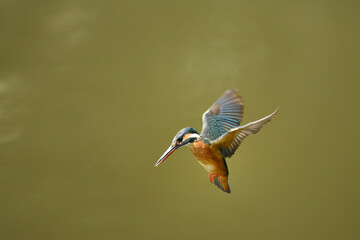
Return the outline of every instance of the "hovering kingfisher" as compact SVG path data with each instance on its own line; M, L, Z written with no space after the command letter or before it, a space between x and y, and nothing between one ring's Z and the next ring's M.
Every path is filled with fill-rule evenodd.
M199 162L205 169L208 173L209 180L226 193L231 193L228 181L228 168L225 159L227 157L231 157L245 138L251 134L256 134L265 124L273 119L278 109L278 108L271 114L259 120L240 126L243 113L243 102L241 97L235 89L229 89L202 115L203 126L200 135L193 127L188 127L180 130L175 136L170 146L155 164L156 167L167 158L177 149L183 146L190 146L193 153Z

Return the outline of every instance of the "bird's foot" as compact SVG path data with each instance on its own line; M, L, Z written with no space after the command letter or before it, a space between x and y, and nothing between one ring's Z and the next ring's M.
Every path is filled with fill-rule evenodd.
M218 177L218 174L214 173L210 173L208 174L210 182L213 182L214 177Z

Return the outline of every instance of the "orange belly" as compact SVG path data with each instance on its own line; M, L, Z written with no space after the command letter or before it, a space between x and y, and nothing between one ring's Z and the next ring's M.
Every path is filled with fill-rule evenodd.
M195 142L190 146L193 153L198 160L201 165L210 173L216 173L223 176L227 176L227 168L225 164L224 163L223 158L219 150L218 149L214 149L209 145L206 144L202 141L197 141L199 142Z

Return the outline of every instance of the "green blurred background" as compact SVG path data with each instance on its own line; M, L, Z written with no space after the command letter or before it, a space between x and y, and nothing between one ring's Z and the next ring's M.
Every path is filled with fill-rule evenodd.
M360 33L359 1L200 1L94 1L66 0L50 1L0 0L0 239L233 239L255 240L260 239L360 239L359 139ZM181 149L156 169L154 164L168 146L179 129L190 125L201 131L201 114L228 88L237 88L245 101L244 123L264 117L280 105L279 115L258 134L249 137L229 161L231 194L225 194L209 183L206 172L197 162L188 148Z

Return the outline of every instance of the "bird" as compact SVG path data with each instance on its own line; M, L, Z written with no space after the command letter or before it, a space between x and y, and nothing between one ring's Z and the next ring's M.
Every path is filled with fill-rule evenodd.
M228 181L229 172L225 158L230 158L235 152L246 137L252 134L258 133L263 126L274 118L278 110L279 106L269 115L256 121L241 126L240 124L244 113L244 106L242 98L236 89L228 89L202 116L202 129L200 134L192 127L187 127L180 130L173 139L171 144L168 148L155 164L155 167L159 165L173 153L182 146L189 146L198 161L205 169L208 173L209 181L217 186L218 188L227 193L231 193L230 187Z

